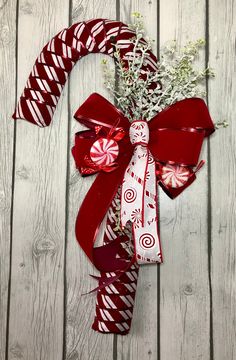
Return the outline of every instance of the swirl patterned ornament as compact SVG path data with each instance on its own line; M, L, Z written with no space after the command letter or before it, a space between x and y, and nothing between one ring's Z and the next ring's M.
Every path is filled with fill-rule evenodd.
M154 247L155 245L155 240L154 236L149 233L144 233L146 234L141 235L139 239L140 246L144 249L149 249Z
M184 186L187 181L188 181L190 173L189 169L187 167L176 165L175 166L171 165L167 165L162 167L162 171L161 178L164 184L167 186L174 188L178 188Z
M93 162L97 164L97 165L104 166L110 165L115 161L118 156L119 151L119 147L116 141L111 139L101 138L94 142L94 143L91 148L90 152L90 156Z

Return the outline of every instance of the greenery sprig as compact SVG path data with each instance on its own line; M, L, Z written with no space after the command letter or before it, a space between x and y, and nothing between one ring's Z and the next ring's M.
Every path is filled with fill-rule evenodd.
M115 44L115 69L112 68L105 58L102 62L106 88L113 94L118 106L129 120L144 119L148 120L168 106L182 99L193 97L199 97L204 98L206 94L202 85L207 77L214 77L214 71L209 67L202 69L196 69L194 63L199 56L200 50L206 44L203 39L188 42L184 47L178 50L176 41L172 41L165 45L161 50L160 60L157 63L157 71L144 70L148 59L149 52L152 51L153 41L146 37L142 17L138 12L132 14L134 19L133 23L128 26L134 32L134 36L131 40L134 46L132 56L129 56L126 64L121 58L119 48ZM115 80L115 74L117 75L118 81Z

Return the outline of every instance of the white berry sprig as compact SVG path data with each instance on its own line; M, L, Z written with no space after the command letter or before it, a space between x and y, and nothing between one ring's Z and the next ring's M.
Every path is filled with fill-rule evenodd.
M102 62L106 88L113 94L117 105L131 122L136 119L142 119L149 120L158 113L170 105L185 98L198 97L204 98L206 94L201 85L207 77L214 77L214 71L209 67L202 69L197 69L195 63L199 56L200 50L206 44L203 39L188 42L184 47L178 50L176 41L168 42L160 51L160 59L157 64L157 71L143 70L146 61L148 56L148 52L152 50L153 41L146 37L142 17L139 13L133 13L134 22L128 26L134 31L134 38L130 40L134 44L132 57L128 59L128 67L121 58L119 50L116 44L114 53L115 61L115 70L111 67L105 58ZM141 68L143 77L141 77Z

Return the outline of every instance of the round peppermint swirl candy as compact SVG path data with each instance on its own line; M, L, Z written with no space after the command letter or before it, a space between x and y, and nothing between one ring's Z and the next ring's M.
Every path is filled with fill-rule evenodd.
M189 169L186 167L181 166L177 165L166 165L162 167L161 172L161 178L164 185L174 188L178 188L184 185L188 181L190 173Z
M90 150L90 156L93 162L98 165L102 166L106 166L111 164L115 161L118 156L119 152L119 148L117 142L111 139L101 138L96 141L95 141Z

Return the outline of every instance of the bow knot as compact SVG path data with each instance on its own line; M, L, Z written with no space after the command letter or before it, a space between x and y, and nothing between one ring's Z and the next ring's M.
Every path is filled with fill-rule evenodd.
M137 146L135 145L140 145L147 146L147 145L149 141L149 129L148 124L146 121L140 120L136 120L135 122L134 120L130 126L129 132L130 140L131 144Z

